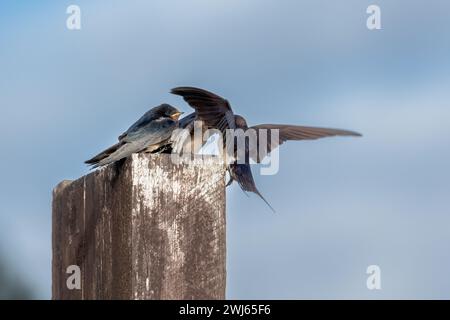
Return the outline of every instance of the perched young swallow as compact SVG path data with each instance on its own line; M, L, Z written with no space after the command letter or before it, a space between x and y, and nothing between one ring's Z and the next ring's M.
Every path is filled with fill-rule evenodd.
M248 127L247 123L244 117L234 114L230 104L227 100L213 93L199 88L191 87L178 87L171 90L171 93L181 96L196 112L196 118L202 121L207 128L217 129L222 132L223 141L226 143L226 129L255 129L259 138L259 130L264 129L268 131L268 136L270 136L270 130L276 129L279 130L279 141L271 141L267 139L266 153L260 158L259 152L253 160L258 163L269 153L284 142L288 140L311 140L325 137L336 136L362 136L359 133L347 130L290 125L276 124L264 124ZM242 163L233 162L227 167L230 174L230 179L227 186L231 184L235 179L243 190L256 193L259 196L272 208L261 194L256 187L249 164L248 162ZM246 146L246 159L249 154L248 146ZM258 137L257 144L258 151L260 142Z
M169 140L174 129L178 127L178 122L179 116L183 113L172 106L167 104L163 104L153 108L147 112L126 131L118 137L119 142L84 163L91 165L94 168L110 164L127 157L133 153L144 152L155 152L160 149L169 144Z

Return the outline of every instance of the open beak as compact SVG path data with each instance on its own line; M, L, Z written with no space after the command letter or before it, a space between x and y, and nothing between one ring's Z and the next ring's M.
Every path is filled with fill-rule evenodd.
M174 120L178 120L180 116L181 115L185 112L177 112L173 114L172 113L171 118Z

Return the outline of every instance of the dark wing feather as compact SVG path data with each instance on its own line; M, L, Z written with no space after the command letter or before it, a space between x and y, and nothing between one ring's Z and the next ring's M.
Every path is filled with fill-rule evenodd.
M92 165L97 163L102 160L106 158L113 153L119 149L125 142L122 141L122 142L117 143L114 145L103 151L94 157L90 159L85 161L86 164L88 164Z
M235 127L234 115L229 102L225 99L213 93L199 88L191 87L178 87L171 90L171 93L177 95L182 96L185 101L193 108L195 108L198 119L204 122L207 127L210 128L218 129L224 133L226 129L234 129Z
M260 124L249 128L256 130L259 139L259 129L267 129L267 152L264 154L263 152L263 158L269 153L280 145L286 141L291 140L313 140L326 137L339 136L361 136L361 134L353 131L338 129L328 128L312 127L291 125L269 124ZM279 129L279 141L271 141L271 129ZM259 163L261 160L258 155L258 159L253 159Z

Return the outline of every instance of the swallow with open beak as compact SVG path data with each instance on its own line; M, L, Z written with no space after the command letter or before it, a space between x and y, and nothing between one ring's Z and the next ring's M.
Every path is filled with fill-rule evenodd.
M125 132L118 137L119 142L90 159L84 162L90 165L94 168L107 165L127 157L134 153L145 152L152 153L157 152L171 143L169 141L174 129L178 127L179 116L183 113L174 107L168 104L162 104L149 110Z
M267 138L267 145L261 150L266 150L266 153L256 153L256 158L253 153L249 154L248 146L246 143L246 159L250 156L254 161L258 163L273 150L286 141L291 140L311 140L325 137L338 136L362 136L359 133L352 131L337 129L278 124L264 124L248 127L247 123L244 117L234 114L230 104L227 100L213 93L199 88L191 87L178 87L171 90L171 93L181 96L196 112L196 118L202 122L208 128L221 130L223 140L226 145L226 129L241 129L245 131L249 129L254 129L257 134L257 150L260 150L259 131L264 128L270 136L270 131L275 129L279 131L279 137L278 141L271 141ZM230 179L227 185L230 185L233 181L237 181L243 191L247 191L255 193L262 198L273 211L273 209L256 187L253 177L249 162L239 163L236 161L229 163L228 168Z

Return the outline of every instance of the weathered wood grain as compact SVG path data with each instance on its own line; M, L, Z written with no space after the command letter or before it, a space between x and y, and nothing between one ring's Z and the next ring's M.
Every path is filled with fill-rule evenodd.
M55 188L53 194L53 282L52 287L54 299L224 299L226 275L225 264L226 243L225 226L225 167L212 158L198 159L189 164L173 164L169 155L156 155L136 154L125 161L94 172L75 181L64 181ZM81 290L69 290L66 285L66 268L70 265L77 265L81 267L82 283Z

